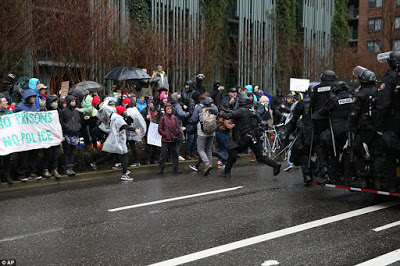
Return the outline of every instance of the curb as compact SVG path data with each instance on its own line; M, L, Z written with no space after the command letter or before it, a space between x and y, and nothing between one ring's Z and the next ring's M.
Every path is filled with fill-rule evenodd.
M64 175L58 180L54 177L47 178L43 178L39 180L32 180L25 182L18 181L14 181L14 184L1 183L0 188L0 192L7 192L16 191L34 188L41 188L54 186L58 186L62 184L74 183L88 181L98 180L103 179L121 177L121 170L97 170L99 171L94 171L78 173L76 176L70 176ZM158 175L157 172L159 165L157 164L152 164L150 165L142 165L138 167L127 167L131 172L133 177L135 178L135 173L144 172L154 173L154 175ZM188 166L197 162L197 160L186 160L184 161L179 161L179 165L184 166ZM251 156L247 154L241 154L239 159L249 157ZM166 163L166 167L169 168L168 166L172 166L172 163ZM213 158L213 162L217 162L217 158Z

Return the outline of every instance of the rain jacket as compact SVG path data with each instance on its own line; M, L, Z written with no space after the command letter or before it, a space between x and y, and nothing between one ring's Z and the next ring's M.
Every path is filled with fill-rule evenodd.
M71 106L70 104L72 100L77 99L73 96L69 94L66 98L67 107L63 109L62 110L60 114L60 122L62 127L63 133L63 135L72 136L79 136L80 131L81 127L81 118L80 113L74 108L77 106Z
M87 116L92 117L97 115L97 111L93 106L92 104L93 98L89 93L88 95L86 95L81 103L81 105L83 112L83 116Z
M179 130L178 123L176 118L173 114L169 115L165 113L159 120L158 131L159 133L162 137L162 142L172 142L172 138L171 133L175 136L177 136L179 132ZM171 108L171 104L167 103L164 107L164 111L169 105Z
M142 112L147 106L147 104L145 100L143 103L139 100L137 100L136 105L136 106L139 110L139 112Z
M184 112L182 108L181 104L178 98L178 93L173 93L172 96L172 100L173 112L177 119L179 124L181 124L184 119L189 117L189 113L188 112Z
M110 121L110 125L111 131L103 145L102 151L110 153L113 153L122 155L127 153L128 149L126 143L127 139L126 135L126 131L125 129L121 130L121 126L127 125L125 121L122 116L114 112L114 113L111 114Z
M248 91L249 93L253 94L253 102L257 102L257 97L253 92L253 86L251 85L246 85L245 87Z
M46 100L46 98L44 96L40 95L36 87L40 82L39 79L35 78L31 78L29 81L28 85L30 89L31 89L35 92L36 96L35 104L38 111L45 111L45 108L44 108L40 106L40 102L41 100L45 102Z
M156 72L156 73L155 77L151 79L151 82L156 83L155 91L162 87L164 87L168 89L169 90L168 78L165 72L163 71L161 72ZM158 80L159 79L161 80Z
M108 135L111 131L109 120L112 114L113 113L115 112L115 108L105 104L103 104L102 109L101 107L97 114L97 117L101 123L100 122L99 128Z
M35 91L31 89L28 89L24 91L22 98L22 102L17 105L14 111L15 113L23 111L35 112L39 111L38 110L35 103L33 103L31 104L26 102L27 98L32 96L36 96L37 95Z
M138 134L134 131L126 131L128 141L134 140L135 141L141 141L141 140L146 134L146 123L143 117L136 107L128 108L125 113L133 119L133 123L130 125L135 129L140 129L141 131L141 135L136 135Z
M199 104L197 105L196 106L193 115L192 114L191 120L193 124L197 124L197 132L198 136L203 136L207 137L211 136L215 136L215 132L210 133L206 133L201 130L200 117L201 119L202 115L203 107ZM213 99L209 98L211 97L207 97L205 98L200 100L200 103L204 105L205 106L210 106L212 105L214 110L218 111L218 107L217 109L216 105L213 105Z

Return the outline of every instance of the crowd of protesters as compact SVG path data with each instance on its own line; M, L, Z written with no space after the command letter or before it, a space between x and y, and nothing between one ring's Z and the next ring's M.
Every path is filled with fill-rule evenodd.
M163 174L167 160L173 162L173 171L180 174L179 161L190 160L198 161L189 167L195 171L200 171L200 164L203 163L203 172L206 176L212 172L212 156L218 156L217 167L223 169L227 161L229 143L232 139L232 132L235 128L234 120L217 117L216 112L227 112L238 109L240 96L250 99L263 121L264 125L268 122L272 123L271 95L256 86L248 85L243 88L239 85L226 90L218 80L214 81L212 88L206 89L203 83L205 76L201 74L196 75L195 81L189 80L185 82L181 90L172 93L169 89L168 76L159 65L149 80L141 80L135 83L125 82L114 86L109 96L95 90L82 97L71 95L62 96L49 93L48 88L36 78L29 79L28 88L21 89L14 74L10 74L5 78L3 92L0 96L0 116L23 111L36 112L58 110L63 136L63 144L41 150L35 149L18 153L18 179L24 182L34 179L48 178L53 176L58 179L62 177L58 170L59 158L63 161L64 173L69 176L75 175L74 166L74 153L83 138L85 150L101 148L105 156L89 164L95 171L103 162L115 160L113 169L122 169L121 180L131 181L129 166L129 149L132 154L133 161L130 166L137 167L142 163L159 165L158 173ZM150 123L156 124L161 138L161 147L146 143L148 130ZM3 169L2 181L12 184L15 179L11 177L9 168L11 155L0 156ZM43 173L38 173L37 160L39 152L44 153ZM278 105L280 112L285 112L288 108L282 100L279 93ZM136 146L144 145L144 158L140 158ZM280 120L282 115L276 115Z

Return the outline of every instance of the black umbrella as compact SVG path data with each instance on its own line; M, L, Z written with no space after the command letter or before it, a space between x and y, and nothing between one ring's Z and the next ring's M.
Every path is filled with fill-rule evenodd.
M96 82L92 81L84 81L75 85L70 89L68 93L74 95L74 96L82 99L84 97L90 92L94 91L98 92L97 91L105 89L106 88L102 85Z
M140 68L132 67L119 67L112 69L104 78L104 79L113 80L121 80L119 81L126 80L132 80L149 79L151 78L148 74L141 69Z

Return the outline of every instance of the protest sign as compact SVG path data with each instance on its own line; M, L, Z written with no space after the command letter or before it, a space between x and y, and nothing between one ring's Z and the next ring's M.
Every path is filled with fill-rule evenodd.
M310 83L308 79L302 79L290 78L290 91L293 91L304 92L308 90L309 84Z
M61 98L65 98L68 94L69 88L69 81L64 81L66 82L62 82L61 87L61 92L60 94Z
M12 153L36 149L47 148L58 145L62 142L62 136L63 138L62 129L59 120L58 111L49 111L47 112L21 112L8 115L0 116L0 155L6 155Z
M162 136L158 133L158 124L151 122L148 131L147 140L147 144L153 145L156 146L161 147L161 140Z

